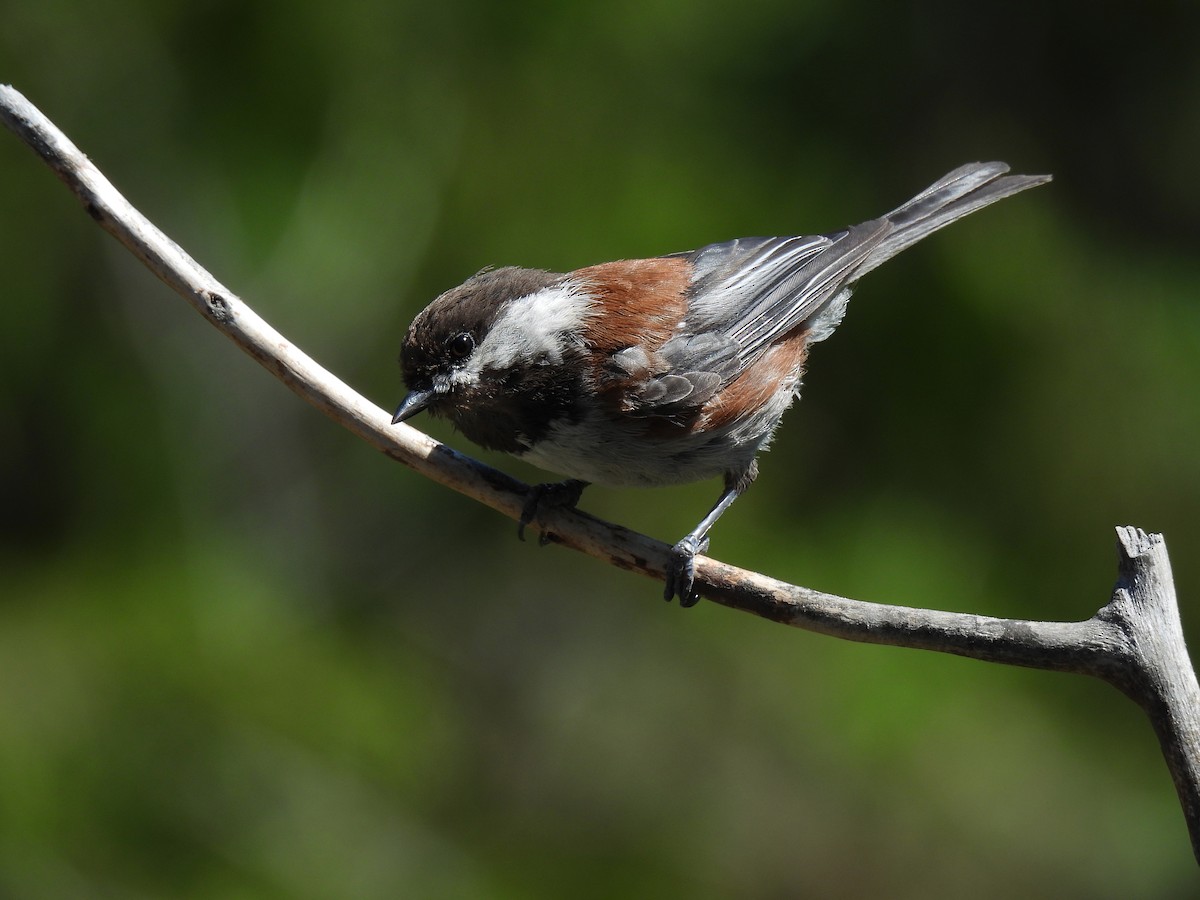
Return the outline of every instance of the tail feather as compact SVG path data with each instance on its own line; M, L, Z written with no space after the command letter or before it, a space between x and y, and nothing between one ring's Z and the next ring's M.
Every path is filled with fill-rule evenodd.
M1000 162L966 164L952 171L923 191L885 216L892 226L892 230L855 272L856 280L923 238L961 218L1001 199L1051 180L1051 175L1004 175L1009 169L1007 164Z

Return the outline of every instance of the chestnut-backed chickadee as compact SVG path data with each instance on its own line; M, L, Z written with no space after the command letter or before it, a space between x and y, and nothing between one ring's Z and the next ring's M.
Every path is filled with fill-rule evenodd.
M564 274L513 267L485 270L434 300L409 326L400 358L408 394L395 413L396 424L424 410L450 419L468 438L485 448L505 451L570 479L559 484L538 486L522 518L522 528L536 516L538 498L575 505L585 484L655 487L724 476L724 488L714 508L673 548L664 595L690 607L700 598L694 587L694 556L707 550L709 529L758 474L756 459L797 394L809 346L828 337L841 320L857 280L916 241L962 217L1007 196L1050 180L1050 176L1005 176L1007 165L996 162L963 165L884 217L825 235L739 239L654 258L603 263Z

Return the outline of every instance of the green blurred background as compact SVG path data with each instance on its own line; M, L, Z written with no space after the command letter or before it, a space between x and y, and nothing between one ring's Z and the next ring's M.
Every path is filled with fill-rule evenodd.
M660 602L658 585L564 551L516 542L512 523L393 464L291 396L101 232L25 146L0 134L0 240L5 314L0 333L0 895L16 897L867 897L1192 897L1198 885L1182 817L1152 732L1132 703L1099 682L814 637L703 603L690 613ZM804 400L789 415L756 487L715 530L714 556L795 582L858 598L1017 617L1085 619L1107 600L1115 576L1114 525L1135 524L1167 535L1189 636L1200 639L1200 177L1200 5L1154 0L1120 16L1088 3L796 2L439 3L98 0L17 0L2 13L0 73L54 119L146 214L316 359L387 409L402 395L395 359L405 324L429 299L489 263L558 269L684 249L736 236L829 230L881 214L961 162L997 158L1057 180L955 225L867 278L837 336L814 353ZM671 541L689 529L715 496L716 483L652 492L590 490L584 508ZM424 418L415 424L468 451L451 431ZM484 456L527 480L537 471Z

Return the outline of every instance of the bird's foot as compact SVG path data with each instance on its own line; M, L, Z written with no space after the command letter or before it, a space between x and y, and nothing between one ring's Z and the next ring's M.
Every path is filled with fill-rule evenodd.
M706 553L709 546L708 538L700 539L692 535L688 535L677 543L670 551L667 568L664 598L668 603L678 595L681 608L693 607L701 598L694 586L695 560L696 555Z
M517 537L524 542L525 527L534 522L542 510L558 508L574 508L580 500L582 493L588 482L575 479L568 479L560 482L542 483L533 486L530 490L518 522ZM550 534L543 530L539 537L539 544L543 546L551 540Z

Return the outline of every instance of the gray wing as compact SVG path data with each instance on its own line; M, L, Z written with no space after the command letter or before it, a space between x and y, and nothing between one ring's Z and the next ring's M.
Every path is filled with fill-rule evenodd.
M1049 176L1007 175L1008 166L1003 162L971 163L957 168L885 216L833 234L799 237L742 239L708 246L679 256L689 260L695 268L685 331L692 334L713 333L726 336L733 342L727 352L734 352L740 364L745 366L776 341L803 324L817 322L829 308L845 302L841 292L871 270L923 238L965 216L1009 196L1050 180ZM834 321L823 330L825 335L836 322L837 310L829 310Z
M626 408L644 415L673 415L697 408L750 365L775 342L801 326L812 329L811 341L825 339L840 320L854 282L893 256L942 227L1003 198L1051 180L1049 175L1007 175L1008 166L1000 161L960 166L885 216L829 235L739 239L672 256L688 260L694 267L689 307L680 333L653 353L635 347L614 357L619 373L639 386L626 395Z
M707 246L686 255L695 268L686 331L691 334L720 334L729 340L725 352L733 352L740 367L749 364L776 341L819 316L856 276L859 268L892 229L887 219L876 219L830 235L745 239Z
M834 234L775 238L746 238L713 245L673 256L685 258L694 266L689 309L679 334L654 351L635 346L613 355L609 366L630 388L623 397L625 411L634 415L669 416L684 414L702 405L784 335L818 318L843 291L861 264L891 229L886 220L875 220Z

